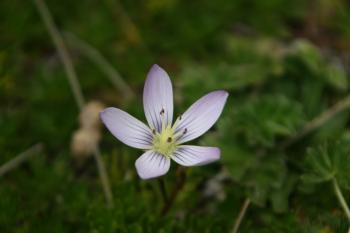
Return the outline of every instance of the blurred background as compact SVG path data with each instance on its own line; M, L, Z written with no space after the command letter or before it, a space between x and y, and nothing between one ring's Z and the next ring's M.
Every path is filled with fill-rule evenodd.
M297 0L293 1L271 0L210 0L194 1L172 0L101 0L71 1L49 0L45 1L72 59L87 107L81 112L76 103L61 60L34 1L1 0L0 5L0 151L0 164L0 232L28 233L57 232L230 232L244 202L250 202L239 232L269 233L308 232L330 233L347 232L348 223L329 181L337 178L347 201L349 197L350 150L349 111L329 108L340 102L344 104L339 109L344 110L350 100L343 102L349 91L350 39L350 3L344 0ZM221 147L222 160L211 165L186 169L186 179L183 178L174 162L170 171L163 179L169 196L177 189L176 199L166 215L160 213L164 205L157 180L141 181L136 174L134 163L142 151L129 148L118 141L98 122L97 113L106 106L118 107L144 121L142 91L147 72L154 63L164 67L173 81L175 100L175 115L180 114L196 100L211 90L224 89L230 92L228 103L218 123L204 136L192 143ZM100 149L112 190L113 208L107 208L93 152L97 143ZM310 123L326 110L332 116L301 136ZM339 159L331 167L318 164L321 153L333 158L333 154L339 154ZM18 155L26 161L13 161ZM336 172L330 177L327 169Z

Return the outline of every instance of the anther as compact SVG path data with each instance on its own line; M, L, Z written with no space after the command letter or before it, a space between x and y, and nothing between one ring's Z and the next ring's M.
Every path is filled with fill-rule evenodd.
M188 130L187 129L186 127L183 132L183 134L186 134Z
M167 140L168 143L172 142L172 138L170 137L168 137Z
M152 129L152 133L155 135L156 134L156 130L154 129Z
M160 115L163 115L165 112L163 108L162 109L160 112Z

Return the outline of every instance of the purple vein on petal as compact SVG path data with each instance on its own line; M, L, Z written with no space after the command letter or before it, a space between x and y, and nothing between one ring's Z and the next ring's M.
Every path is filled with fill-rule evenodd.
M115 108L107 108L99 114L101 119L105 125L114 136L121 141L129 146L141 149L150 149L152 141L152 134L150 129L144 124L129 114L119 109Z
M220 157L220 151L218 148L214 147L191 146L188 145L183 145L178 148L171 158L176 162L184 166L198 166L207 164L215 161L219 159Z
M149 179L164 175L166 173L167 173L170 167L170 159L154 151L147 151L139 157L136 161L135 164L137 171L139 175L142 179Z
M154 65L149 72L145 83L143 97L144 109L147 120L149 125L153 128L160 132L162 125L162 117L160 113L164 108L164 119L166 124L171 124L173 112L173 96L172 85L169 77L165 71L157 65Z
M204 96L195 102L182 116L182 121L179 121L178 125L176 126L175 133L180 133L182 131L187 129L187 133L182 135L177 139L178 143L183 143L194 139L200 136L212 127L212 125L216 122L220 115L226 102L228 95L228 93L224 91L214 91Z

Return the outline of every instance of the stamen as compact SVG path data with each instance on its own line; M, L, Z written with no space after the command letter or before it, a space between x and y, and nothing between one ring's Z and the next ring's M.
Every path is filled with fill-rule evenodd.
M152 132L155 136L156 134L156 130L154 129L152 129Z
M186 128L182 131L178 132L173 136L175 140L176 141L180 139L187 133L188 133L188 129Z
M165 125L165 111L163 107L160 112L161 118L161 124L162 124L161 128L161 132L163 132L164 131L166 126Z
M161 132L156 132L156 135L154 135L153 140L153 150L154 150L168 157L169 157L173 154L177 147L177 144L175 143L173 130L170 126L166 126L166 122L165 124L164 119L165 118L161 117L163 123Z
M182 115L179 115L179 116L176 120L172 127L175 131L177 125L182 118Z

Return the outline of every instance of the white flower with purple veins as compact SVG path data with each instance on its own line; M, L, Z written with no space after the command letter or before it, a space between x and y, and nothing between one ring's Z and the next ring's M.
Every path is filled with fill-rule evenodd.
M145 113L149 127L129 114L117 108L110 107L101 112L100 116L104 124L115 137L127 145L136 148L146 150L137 160L135 164L137 172L142 179L149 179L164 175L169 171L171 159L183 166L195 166L207 164L220 159L220 152L219 148L188 145L181 145L198 137L210 129L220 116L228 96L228 92L220 90L212 92L204 96L197 101L183 114L179 116L173 124L173 93L171 80L168 75L162 68L154 64L149 72L145 83L143 95L143 103Z

